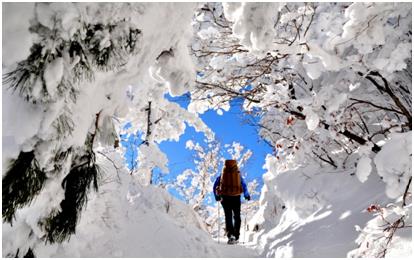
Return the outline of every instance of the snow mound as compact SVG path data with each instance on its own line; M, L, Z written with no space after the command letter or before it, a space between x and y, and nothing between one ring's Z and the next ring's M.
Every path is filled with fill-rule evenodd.
M358 226L364 226L373 216L365 210L372 203L378 203L385 205L390 202L384 191L385 184L376 173L368 176L363 184L354 173L341 170L333 170L323 169L317 164L309 165L283 171L275 171L276 164L272 163L272 157L268 157L266 166L268 170L264 177L265 183L260 201L261 206L259 210L249 223L249 227L254 231L249 234L250 241L256 242L261 257L346 257L348 252L358 246L354 241L358 238L359 232L353 227Z
M405 133L394 133L390 135L390 140L383 146L381 151L377 154L374 160L379 174L382 178L387 185L386 188L387 195L391 198L396 198L404 193L405 188L411 175L412 153L412 131Z

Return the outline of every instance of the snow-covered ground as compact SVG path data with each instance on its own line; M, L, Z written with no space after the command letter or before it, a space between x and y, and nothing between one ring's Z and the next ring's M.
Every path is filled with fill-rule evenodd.
M335 172L326 174L325 181L331 187L335 186L332 193L325 193L321 191L320 194L310 192L304 196L305 203L300 206L292 201L280 202L286 207L282 209L279 205L267 205L263 207L265 216L277 218L280 222L276 225L267 225L265 219L250 222L251 227L258 223L260 228L254 237L262 251L263 256L272 257L346 257L346 253L357 246L354 242L358 234L355 229L355 225L363 226L371 217L365 210L368 202L384 201L386 195L380 192L384 185L376 178L370 178L369 186L361 185L356 178L344 173ZM290 188L279 188L278 194L281 189L295 193L293 188L297 185L293 184ZM305 206L309 207L307 212L313 212L309 208L313 206L316 211L309 214L305 213ZM298 170L289 174L300 175L302 171ZM306 186L306 177L302 176L304 182ZM300 184L298 188L307 189ZM294 182L294 178L290 178L290 183ZM277 212L270 212L272 207ZM319 200L326 200L319 204ZM279 182L279 187L284 185Z
M272 168L268 165L270 171L264 176L265 182L260 203L260 209L249 222L250 229L257 228L256 232L248 232L248 236L261 257L347 257L350 251L359 247L356 240L361 233L361 229L372 219L374 214L367 211L368 205L391 205L391 203L399 204L386 195L384 183L377 174L370 175L364 184L360 182L354 174L345 171L322 171L318 165L297 168L275 174L271 173ZM389 255L405 257L412 254L410 246L412 240L411 227L411 217L408 217L406 227L398 231L388 251ZM385 227L378 224L372 228L380 235ZM411 216L411 203L406 207L407 213L402 213ZM360 249L368 248L368 244L362 243ZM381 248L380 242L377 248Z
M224 237L219 244L206 232L200 219L191 207L173 197L164 189L153 186L140 186L134 177L130 175L126 168L115 170L113 162L118 166L123 164L122 155L114 150L105 151L105 156L99 156L99 164L102 168L103 174L101 179L102 183L100 190L92 195L78 225L76 234L71 237L69 241L61 244L47 245L40 243L32 246L37 257L240 257L257 257L255 250L238 245L228 246ZM3 225L3 237L10 238L15 230ZM11 239L3 240L3 249L6 253L12 245ZM23 224L20 229L25 229ZM112 158L110 162L107 158Z

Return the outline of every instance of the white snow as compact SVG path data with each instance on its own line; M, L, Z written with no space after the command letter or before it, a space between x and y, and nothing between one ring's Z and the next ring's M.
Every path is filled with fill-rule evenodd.
M2 46L2 58L3 70L5 70L5 67L11 66L27 57L30 53L30 48L32 44L33 37L27 29L30 25L30 20L33 14L33 9L34 3L12 3L10 2L2 4L2 39L3 37Z
M390 138L382 148L382 150L375 156L374 160L378 173L386 184L386 193L391 198L396 198L402 195L408 182L408 180L411 176L412 152L412 131L405 133L394 133L390 135Z
M349 87L349 91L352 91L360 87L361 84L359 83L355 83L357 84L350 84Z
M143 144L140 146L137 161L139 162L136 168L136 173L142 180L139 182L147 185L151 182L151 177L152 169L159 168L162 172L166 173L170 172L168 168L167 169L168 159L165 154L161 151L157 145L150 143L149 145Z
M349 242L357 239L358 233L354 228L355 225L364 226L371 216L364 210L370 202L386 200L386 194L379 192L385 188L382 182L371 174L364 185L348 173L341 171L328 171L322 172L319 165L303 167L286 171L277 168L277 160L273 160L273 156L266 159L268 171L265 176L265 183L260 201L261 209L249 223L250 228L258 224L259 230L255 232L250 232L251 241L257 241L257 249L262 257L275 257L279 256L294 257L345 257L350 250L357 246Z
M311 131L315 130L318 126L319 122L319 118L317 114L313 111L311 107L305 107L303 113L305 114L306 118L306 123L309 130Z
M5 167L7 167L6 159L16 158L18 155L20 146L22 145L35 135L38 128L40 127L42 118L42 109L32 104L26 102L17 96L13 94L4 87L2 90L2 100L3 98L2 107L2 125L3 123L2 132L2 147L3 159L2 161L3 169L2 173L5 173ZM13 107L13 113L8 113L9 107ZM24 122L25 127L21 127ZM16 115L20 115L17 118Z
M341 93L337 95L336 95L327 102L328 104L327 112L330 113L339 110L342 104L346 102L348 97L346 93Z
M248 47L250 51L260 53L271 48L273 39L273 28L274 20L270 17L277 17L279 3L251 3L247 2L245 3L224 3L223 8L226 18L233 22L233 34L240 39L240 43Z
M218 35L218 31L214 28L210 26L210 27L201 30L197 33L200 38L204 39L208 39L214 37Z
M88 133L94 131L95 121L99 113L102 120L107 116L116 118L121 125L126 119L133 122L135 132L138 128L145 133L147 129L147 113L145 109L151 100L153 105L151 119L153 122L150 146L142 145L139 159L141 175L135 177L135 181L142 177L144 183L148 183L148 176L153 167L159 167L162 171L167 172L166 164L168 160L158 147L159 142L170 139L177 139L184 133L186 121L198 131L204 131L208 138L212 138L213 134L197 115L189 112L164 98L164 94L179 95L189 90L189 83L196 76L187 47L187 36L191 31L191 18L196 4L187 4L161 3L157 4L143 3L128 4L112 3L98 5L94 3L52 3L43 3L35 6L26 4L8 4L3 6L3 14L15 14L7 23L7 29L3 31L3 39L8 39L8 50L4 49L3 65L12 70L16 62L27 57L26 46L31 46L32 38L29 33L23 34L28 31L29 21L36 13L43 25L54 28L53 15L70 12L62 21L64 37L68 37L81 25L75 22L83 17L93 23L117 21L124 18L142 30L143 39L139 43L139 51L121 70L104 72L94 71L94 82L83 81L78 87L79 95L75 103L66 102L62 96L57 95L56 88L66 70L71 69L74 64L68 64L59 57L47 65L44 76L49 94L57 99L49 104L32 104L25 101L20 97L3 88L3 145L3 173L5 173L10 159L16 158L20 150L29 151L36 146L39 163L47 169L54 154L54 148L83 147ZM51 176L46 186L35 202L18 211L13 226L3 223L3 256L16 253L15 249L27 250L28 246L35 247L40 256L45 255L42 250L41 233L37 234L39 217L59 208L62 191L61 183L68 171L67 167L61 176ZM70 135L58 138L54 124L65 111L69 111L74 128ZM154 81L147 69L153 66L159 66L161 82ZM174 57L156 60L162 52L174 48ZM19 228L24 231L18 235L21 240L15 240L15 233ZM108 42L104 36L100 43L102 47L108 46ZM31 229L36 231L36 235L27 242ZM126 196L127 190L114 192L122 196ZM66 255L72 255L77 253L69 250ZM158 17L168 17L168 23ZM85 229L86 234L96 231ZM11 46L20 48L17 53ZM16 53L25 55L15 57ZM176 10L172 16L170 10ZM57 257L62 254L55 252ZM13 37L17 31L18 37ZM80 239L80 245L85 243ZM42 145L35 145L40 141Z
M361 182L365 182L370 174L372 169L371 163L371 159L369 157L365 156L364 156L359 159L356 171L356 175Z
M409 57L410 57L411 48L411 44L407 43L399 43L396 47L396 49L391 52L390 57L392 59L383 58L379 58L373 61L374 66L378 69L380 70L384 70L390 73L404 69L407 67L405 60Z
M333 55L322 49L318 44L312 42L308 44L310 49L308 55L319 58L321 60L325 70L330 70L337 71L341 69L344 65L342 61L335 55Z
M18 62L27 58L33 43L41 42L41 36L29 32L28 27L37 21L48 30L58 29L58 38L68 42L78 30L83 38L86 34L83 24L108 24L124 21L114 33L106 30L95 36L101 50L112 45L115 36L126 32L129 25L142 31L136 52L119 68L107 71L93 70L95 79L74 84L74 89L79 92L75 103L58 92L58 86L70 76L70 71L81 62L81 56L70 58L67 52L47 60L43 76L48 96L45 100L41 77L30 88L35 103L25 101L4 84L2 92L2 176L6 173L11 159L16 159L20 151L34 151L40 167L50 171L54 168L53 159L58 149L83 148L88 134L96 131L98 137L94 147L102 171L100 190L89 194L88 203L81 215L76 234L62 244L44 244L44 231L38 224L40 219L59 209L64 193L61 183L71 167L70 160L55 174L50 174L41 192L29 205L17 210L13 225L2 223L2 256L7 257L33 249L37 257L354 257L377 256L388 245L388 257L406 257L412 255L412 220L411 187L403 205L403 194L412 175L412 132L404 125L406 118L386 110L375 110L367 103L352 104L351 98L366 100L379 106L397 109L389 95L382 93L367 79L370 72L378 71L390 85L407 108L411 110L411 97L400 93L412 91L410 65L412 52L411 29L411 5L407 3L233 3L207 3L218 8L210 13L227 17L229 27L213 26L211 15L195 14L201 3L6 3L2 5L3 75L15 69ZM212 108L219 116L230 109L230 102L222 88L209 88L204 91L195 84L195 79L227 87L234 93L249 94L248 83L255 92L250 93L255 102L245 99L242 107L249 112L260 110L260 134L274 151L266 156L264 182L259 201L252 208L257 211L248 223L247 244L230 247L216 242L226 242L223 236L223 213L221 209L221 230L217 230L217 212L214 204L204 209L205 215L198 215L192 207L198 203L204 192L211 192L212 178L220 169L206 170L203 160L217 165L223 158L213 144L215 134L198 116ZM160 150L159 143L169 140L179 141L188 125L203 133L209 145L205 148L191 140L186 142L186 148L198 154L196 169L186 169L174 180L183 190L189 205L175 199L163 188L149 185L154 168L168 174L168 157ZM137 169L128 170L122 157L125 147L113 150L107 136L139 132L143 141L138 148ZM232 54L207 56L196 60L190 53L191 48L202 48L209 41L224 45L230 43L243 51ZM244 147L242 140L236 141L226 147L229 155L243 165L253 153ZM284 55L254 82L243 81L244 76L263 72L254 63ZM387 244L385 226L403 217L405 227L398 228L391 243ZM74 127L72 132L59 135L56 122L67 115ZM168 100L165 95L180 96L184 94L192 95L187 109ZM300 19L303 23L295 42L279 38L298 29L293 26ZM343 135L345 129L368 141L363 146ZM45 44L52 50L59 42L52 40ZM305 121L292 115L292 111L306 115ZM382 149L377 153L373 152L373 142ZM407 90L397 89L396 84L406 85ZM133 124L130 129L122 129L126 122ZM234 78L241 78L241 83L235 85ZM310 27L305 36L304 29L309 22ZM117 129L116 133L102 129ZM380 85L384 82L374 75ZM291 81L296 92L293 97ZM249 187L259 185L252 182Z
M92 193L87 208L83 213L81 220L77 228L77 233L70 240L59 245L50 245L38 244L33 247L38 257L157 257L255 257L254 251L237 246L231 248L223 244L217 244L205 230L203 223L194 211L189 206L174 198L164 189L152 186L144 187L138 184L134 177L130 175L126 169L115 171L113 164L103 156L99 156L99 164L104 170L102 178L103 183L98 193ZM101 150L118 165L122 165L122 158L120 154L112 150ZM3 243L3 251L7 251L10 245ZM129 191L128 195L124 191Z

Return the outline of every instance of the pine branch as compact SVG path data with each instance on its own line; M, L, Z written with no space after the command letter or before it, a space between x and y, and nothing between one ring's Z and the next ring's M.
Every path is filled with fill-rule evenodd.
M73 234L75 233L78 220L80 216L80 213L87 202L87 195L92 184L94 188L97 192L98 186L97 181L100 170L94 161L94 156L90 154L83 157L86 161L82 164L76 165L72 168L70 172L64 179L61 187L65 189L65 198L60 204L60 210L52 213L50 217L44 220L43 224L46 231L46 238L48 242L53 243L57 242L61 243L69 238Z
M70 116L71 116L71 113L70 113L68 108L66 106L65 110L52 124L58 134L59 137L64 137L70 135L73 131L75 126L73 121Z
M79 59L73 67L71 71L74 83L79 83L85 80L88 81L93 81L94 79L94 75L92 67L87 57L85 50L80 42L81 42L81 40L74 40L69 43L69 54L71 59L71 63L75 61L75 59ZM79 35L75 35L75 39L79 38L80 39L82 37Z
M43 46L40 44L33 44L30 50L30 54L26 60L19 62L16 69L8 73L3 76L3 84L10 84L9 87L14 92L18 91L20 96L27 101L34 101L31 92L34 86L39 79L42 85L42 91L45 92L46 90L45 84L43 78L43 74L45 67L45 56L42 54L43 50Z
M100 174L100 169L96 162L96 158L93 147L98 128L99 118L101 114L102 110L96 114L96 115L94 132L89 134L85 144L85 150L83 155L79 156L72 161L71 169L68 175L62 180L62 186L65 190L65 197L60 204L60 210L53 211L50 216L45 219L41 222L46 232L46 238L47 242L54 243L56 242L61 243L69 238L73 234L76 232L76 226L80 217L80 214L87 202L87 197L90 187L93 186L94 190L98 191L98 178Z
M47 178L45 172L41 170L35 157L34 151L28 152L20 152L18 158L12 162L11 166L6 173L2 181L2 207L3 221L10 222L11 224L17 210L18 209L23 207L30 203L41 191Z

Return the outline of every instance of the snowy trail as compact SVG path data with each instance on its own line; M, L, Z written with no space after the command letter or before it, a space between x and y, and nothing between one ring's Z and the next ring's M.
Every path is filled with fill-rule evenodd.
M220 252L220 257L226 257L249 258L255 258L260 257L260 255L255 248L256 242L249 241L249 235L247 232L245 236L243 225L240 230L240 238L238 244L230 245L227 244L227 237L222 234L221 235L218 242L217 236L212 238L217 248Z
M88 208L84 211L75 235L68 241L63 243L58 247L43 244L36 245L34 249L38 257L169 257L208 257L249 258L258 257L257 253L252 249L250 244L227 245L227 239L222 235L219 243L203 228L199 218L193 210L186 204L174 198L164 189L153 186L142 186L130 181L129 174L120 174L119 177L109 174L105 176L107 183L101 186L100 192L91 196ZM102 167L110 167L107 161L102 161ZM241 228L241 242L243 242L243 228ZM129 190L127 195L119 190Z
M244 244L241 240L239 244L232 245L228 245L227 242L227 238L223 237L220 237L219 242L218 244L217 242L217 238L214 239L215 242L217 246L217 248L221 253L220 257L225 257L250 258L254 258L259 257L258 253L253 249L253 245L251 242L245 243Z

